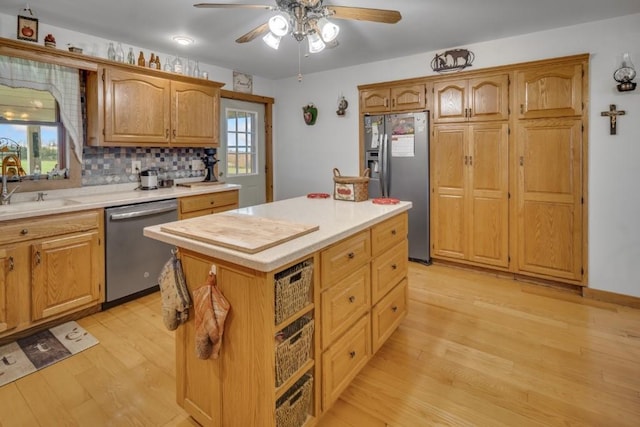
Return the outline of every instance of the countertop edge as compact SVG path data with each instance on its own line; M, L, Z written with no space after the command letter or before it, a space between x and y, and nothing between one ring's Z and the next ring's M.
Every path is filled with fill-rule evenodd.
M385 211L373 218L361 222L356 225L319 239L313 239L316 231L257 253L251 254L197 241L165 232L161 230L162 225L146 226L143 231L144 236L199 253L214 258L263 272L273 271L287 264L311 254L343 239L355 234L383 221L408 210L413 206L410 202L403 202L397 206L387 207ZM341 202L349 204L354 202ZM299 245L303 241L303 247ZM210 216L215 217L216 213Z

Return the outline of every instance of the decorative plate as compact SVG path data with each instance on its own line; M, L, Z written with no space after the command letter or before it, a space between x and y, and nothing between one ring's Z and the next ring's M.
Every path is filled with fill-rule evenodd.
M326 193L309 193L308 195L307 193L307 198L315 198L313 199L319 198L323 199L331 197L330 196L330 194Z
M398 204L400 201L398 199L392 198L375 198L371 201L375 204L385 205L389 205Z

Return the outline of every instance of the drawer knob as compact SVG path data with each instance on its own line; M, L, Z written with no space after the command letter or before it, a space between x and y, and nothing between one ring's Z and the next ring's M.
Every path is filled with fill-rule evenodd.
M27 235L28 233L28 229L22 229L20 232L21 235Z
M349 354L352 359L355 358L356 354L356 352L354 351L350 351L350 353Z
M353 259L355 257L355 253L354 252L350 252L349 254L348 252L348 257L349 259Z
M350 296L348 299L350 303L354 303L356 299L356 297L354 296Z
M397 232L394 228L391 232L391 234L395 236L397 233Z
M391 267L394 271L395 270L398 268L397 264L392 264Z
M398 311L398 306L394 306L393 305L392 310L394 313Z
M211 202L210 200L210 205L214 205L215 203L216 202L212 200Z

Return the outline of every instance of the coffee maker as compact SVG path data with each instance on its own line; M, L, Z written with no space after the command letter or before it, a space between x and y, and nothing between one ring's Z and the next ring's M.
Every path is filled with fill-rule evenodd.
M217 150L214 148L205 148L204 151L205 156L201 157L207 171L204 181L211 182L217 182L218 180L215 175L215 171L214 166L218 161L216 158Z

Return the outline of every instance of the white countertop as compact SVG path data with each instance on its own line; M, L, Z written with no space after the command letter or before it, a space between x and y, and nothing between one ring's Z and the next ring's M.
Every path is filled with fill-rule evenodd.
M250 254L182 237L161 231L161 224L144 228L145 236L180 247L192 250L205 255L264 272L272 271L299 258L306 256L384 220L412 208L411 202L401 202L395 205L375 205L371 200L360 202L337 201L331 198L325 199L310 199L304 196L230 211L270 219L287 220L292 222L319 226L318 230L257 253ZM212 221L216 221L216 214L206 216Z
M236 189L240 189L241 185L225 184L189 187L175 186L168 188L160 188L156 190L143 190L137 189L137 184L121 184L105 186L94 186L71 189L46 191L45 202L35 202L37 192L27 193L15 193L12 199L12 203L8 205L0 205L0 224L5 221L17 219L92 209L117 206L176 198L194 195L205 194Z

